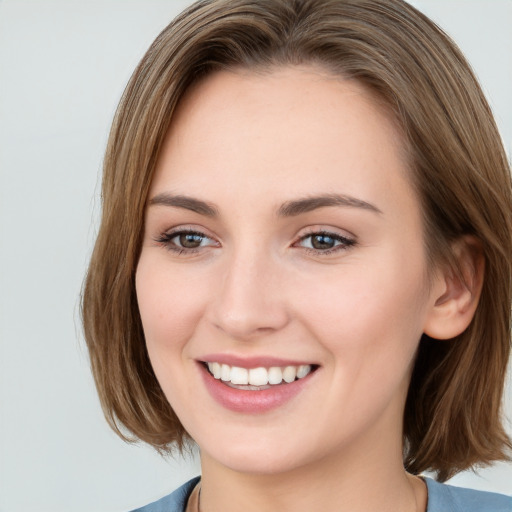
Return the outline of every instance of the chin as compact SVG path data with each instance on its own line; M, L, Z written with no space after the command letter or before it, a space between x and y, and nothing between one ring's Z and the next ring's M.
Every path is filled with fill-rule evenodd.
M232 471L239 473L258 475L275 475L292 471L296 469L302 465L300 461L296 459L291 459L283 456L278 450L273 456L268 456L255 453L233 453L229 456L215 457L218 462Z
M318 458L322 456L315 448L314 444L311 440L299 439L294 439L288 435L284 439L281 435L273 438L268 434L264 435L255 433L255 435L245 435L242 439L234 440L234 436L226 438L225 442L219 442L220 437L216 436L211 443L201 440L201 454L232 471L240 473L259 475L275 475L290 472L312 463Z

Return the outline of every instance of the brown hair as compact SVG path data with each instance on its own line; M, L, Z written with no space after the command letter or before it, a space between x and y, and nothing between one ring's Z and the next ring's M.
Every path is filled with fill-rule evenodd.
M510 170L492 114L472 71L456 46L434 23L402 0L207 0L196 3L174 20L155 40L130 79L115 116L104 161L102 222L84 286L82 308L84 328L96 384L107 420L123 438L129 439L125 429L163 452L182 445L188 437L159 386L148 360L135 291L134 276L140 251L145 206L156 160L177 103L191 84L214 70L230 68L267 68L278 65L316 64L343 78L356 80L374 92L391 109L403 132L410 159L411 177L421 202L424 218L426 249L431 263L453 263L452 242L468 234L480 239L485 257L485 277L481 298L471 325L457 338L443 342L422 337L404 414L404 464L413 474L432 469L441 481L468 467L506 458L511 444L502 426L501 403L510 345L512 278L512 219Z

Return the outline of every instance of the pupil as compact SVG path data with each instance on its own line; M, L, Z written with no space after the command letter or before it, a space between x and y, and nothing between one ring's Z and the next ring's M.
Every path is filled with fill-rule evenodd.
M189 234L181 234L179 238L180 244L182 247L189 248L195 248L200 246L202 239L203 238L199 235L195 234Z
M333 238L327 235L314 235L312 241L312 246L316 249L324 249L322 250L334 248L333 247L335 242Z

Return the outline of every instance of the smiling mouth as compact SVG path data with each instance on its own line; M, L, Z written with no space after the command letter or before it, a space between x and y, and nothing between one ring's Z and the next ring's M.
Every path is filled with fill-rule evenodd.
M210 374L216 379L221 381L229 387L242 390L259 391L285 384L289 384L295 381L303 379L319 367L316 365L304 365L292 366L294 365L280 367L274 366L268 368L262 367L248 369L216 362L204 362L204 365Z

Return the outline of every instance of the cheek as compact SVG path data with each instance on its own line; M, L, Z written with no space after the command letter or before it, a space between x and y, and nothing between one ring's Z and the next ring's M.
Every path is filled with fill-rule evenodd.
M410 258L408 263L400 254L380 254L371 266L348 265L344 268L340 268L336 275L324 280L318 279L303 282L302 300L299 304L301 315L310 328L335 357L353 364L373 364L378 365L380 361L397 361L396 365L407 366L415 351L423 329L424 305L421 298L424 294L422 266L411 263L419 259Z
M155 353L173 352L183 347L186 342L192 335L195 327L203 311L203 304L207 302L201 283L197 282L192 275L189 279L175 269L171 271L167 262L162 258L146 256L143 252L138 265L136 276L136 285L137 299L148 350L151 358Z
M200 284L191 276L187 276L178 269L171 269L165 256L142 252L136 272L136 288L138 305L141 317L148 354L153 370L161 387L169 402L180 418L186 417L187 405L191 401L186 397L193 396L194 391L193 384L186 376L185 371L190 364L190 359L187 355L188 343L193 337L200 318L203 312L203 304L207 302Z
M387 408L399 417L407 389L414 357L421 336L423 312L418 300L420 280L415 279L416 272L403 267L403 271L388 268L384 273L376 264L374 271L350 272L321 286L311 282L301 307L302 317L313 337L321 343L329 356L331 363L325 366L330 373L332 393L325 397L325 418L331 418L334 424L352 424L364 428L376 421L378 416ZM334 421L328 411L336 411Z

